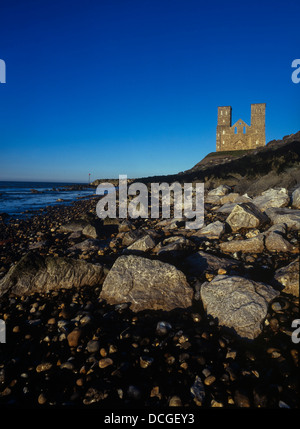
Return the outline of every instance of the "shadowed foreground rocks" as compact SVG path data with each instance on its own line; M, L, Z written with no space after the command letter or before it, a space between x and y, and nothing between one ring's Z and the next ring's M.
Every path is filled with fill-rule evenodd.
M7 292L19 295L26 295L36 292L41 293L45 293L49 291L64 288L88 286L94 286L100 284L103 278L103 267L100 265L92 264L85 261L73 259L65 257L45 257L32 253L28 253L17 263L12 267L4 278L0 282L0 297Z

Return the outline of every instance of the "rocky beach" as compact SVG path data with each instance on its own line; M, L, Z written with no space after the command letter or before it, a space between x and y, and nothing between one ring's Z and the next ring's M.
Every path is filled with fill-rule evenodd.
M6 342L0 345L0 408L97 408L101 409L187 407L192 408L299 408L298 367L298 346L293 340L293 321L299 318L299 259L300 185L285 187L274 186L252 195L240 192L234 184L209 183L205 191L205 225L199 231L184 228L184 219L99 219L96 214L96 203L100 197L86 198L67 206L51 206L26 219L8 218L4 216L0 219L0 318L5 322Z

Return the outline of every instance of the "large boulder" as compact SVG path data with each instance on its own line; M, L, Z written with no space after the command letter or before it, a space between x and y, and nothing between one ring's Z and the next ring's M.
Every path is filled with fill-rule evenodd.
M257 207L251 202L237 204L229 215L226 220L233 232L236 232L243 228L256 228L263 225L269 221L268 217Z
M131 303L131 310L136 311L140 311L148 309L155 310L159 309L168 311L177 308L186 308L192 306L193 290L189 285L184 274L172 265L156 260L152 260L134 255L126 255L118 258L109 272L103 284L100 298L104 299L110 304Z
M261 209L260 210L264 211L268 208L275 207L284 207L288 205L290 201L290 197L289 197L287 189L283 188L282 188L278 190L276 189L270 189L266 191L262 192L263 193L259 196L255 197L253 200L253 204L254 204Z
M288 228L293 229L299 230L300 228L300 210L292 209L285 207L281 208L270 208L265 211L265 212L270 219L273 224L278 224L282 223L286 224Z
M49 256L43 257L37 254L30 252L21 258L21 260L11 267L7 274L0 281L0 297L8 292L18 295L25 295L35 292L44 293L50 290L55 290L63 288L68 288L86 286L94 286L98 285L103 281L104 275L103 266L96 264L92 264L85 261L64 257L55 257Z
M257 337L262 331L262 323L267 314L269 303L280 293L267 284L255 282L249 279L237 276L218 275L210 282L206 282L202 284L200 293L204 308L207 313L218 320L219 325L229 328L242 338L253 339Z

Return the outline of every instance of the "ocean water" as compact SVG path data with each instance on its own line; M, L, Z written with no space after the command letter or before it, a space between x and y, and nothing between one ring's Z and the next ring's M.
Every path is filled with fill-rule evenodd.
M70 204L80 197L95 196L95 189L87 187L83 189L69 189L67 187L81 185L83 184L60 183L54 182L18 182L0 181L0 213L7 213L8 215L18 217L18 218L27 217L35 213L39 210L48 206ZM34 193L32 190L38 191ZM64 201L56 201L61 199Z

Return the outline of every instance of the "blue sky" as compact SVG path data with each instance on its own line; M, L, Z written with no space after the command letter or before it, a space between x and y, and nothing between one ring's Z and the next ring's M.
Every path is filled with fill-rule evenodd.
M250 103L266 102L266 141L279 138L300 130L300 84L294 84L291 79L293 59L300 58L300 40L299 29L300 1L292 0L283 2L259 1L141 0L53 0L33 1L1 0L0 23L0 58L6 62L7 84L0 84L0 180L21 180L87 182L89 172L92 179L117 177L121 174L136 177L176 173L190 168L215 149L217 105L232 105L233 122L241 118L250 124Z

